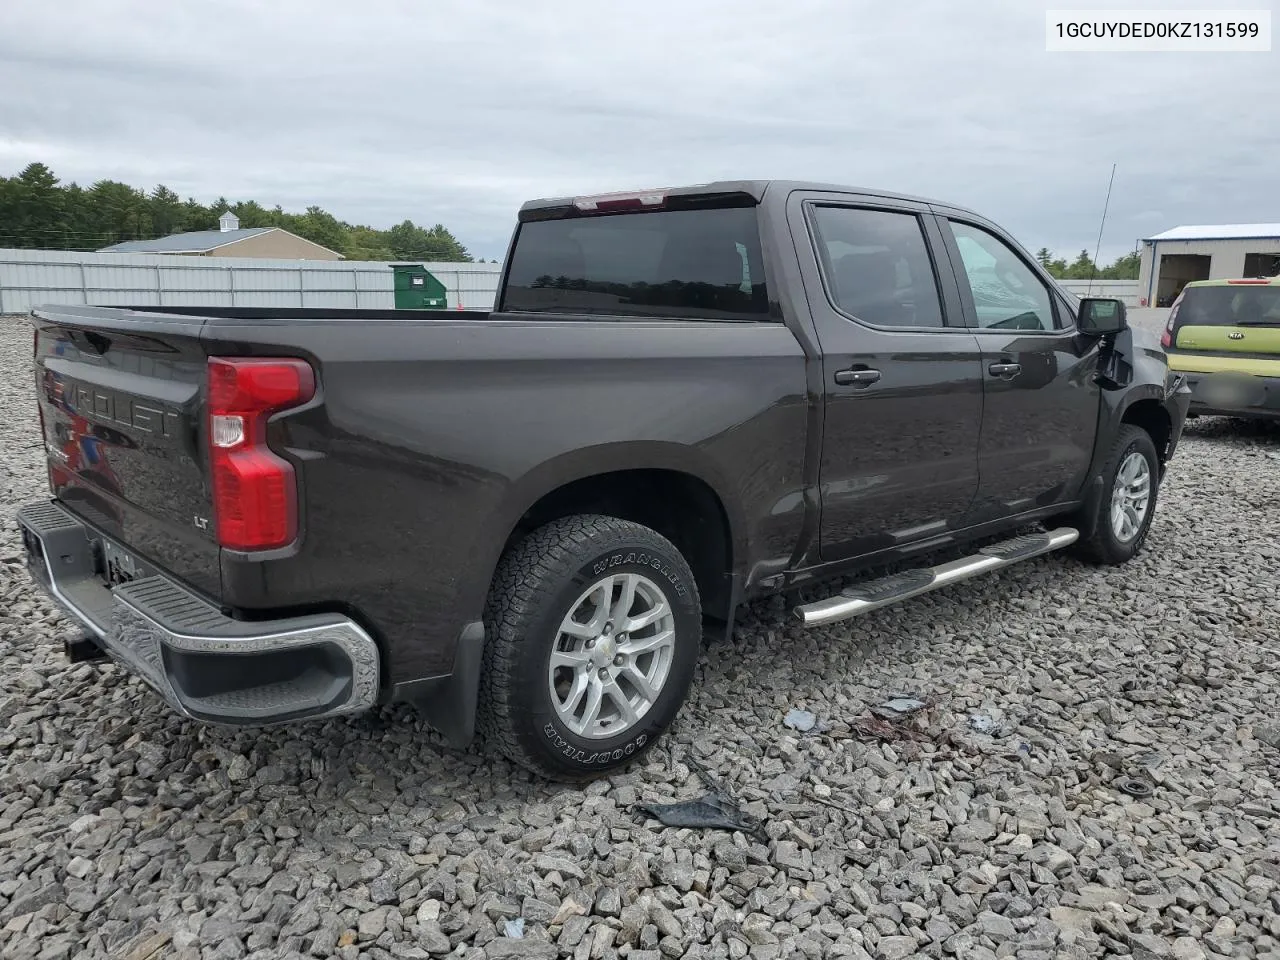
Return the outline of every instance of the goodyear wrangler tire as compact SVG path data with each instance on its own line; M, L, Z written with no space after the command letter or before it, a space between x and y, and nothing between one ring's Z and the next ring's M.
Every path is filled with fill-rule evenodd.
M503 556L489 594L485 619L487 637L478 722L482 734L508 758L544 776L562 780L585 780L624 766L645 753L672 722L685 699L699 652L701 636L700 600L692 572L679 551L657 532L635 523L600 515L578 515L555 521L531 533Z

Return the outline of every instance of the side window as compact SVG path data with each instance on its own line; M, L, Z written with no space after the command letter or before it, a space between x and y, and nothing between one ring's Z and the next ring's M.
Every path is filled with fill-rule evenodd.
M821 206L814 209L814 222L825 282L830 297L843 313L873 325L891 327L942 327L944 323L937 283L920 221L914 214L844 207Z
M1049 291L1039 278L1006 243L987 231L961 222L949 221L972 295L980 328L1019 330L1053 330L1055 326L1051 297Z

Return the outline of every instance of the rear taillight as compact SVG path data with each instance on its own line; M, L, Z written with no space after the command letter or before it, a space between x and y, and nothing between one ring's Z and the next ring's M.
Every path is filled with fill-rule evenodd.
M213 488L216 539L221 546L238 550L259 550L285 546L297 536L297 483L292 465L267 447L266 426L271 414L306 403L315 395L314 373L307 362L295 359L211 358L208 363L208 432Z
M1160 342L1163 347L1168 348L1173 345L1173 332L1177 314L1185 293L1179 293L1171 306L1169 315L1164 329L1162 333Z
M51 490L56 491L62 480L61 471L57 470L48 453L48 443L44 410L44 401L47 395L48 369L42 370L39 363L40 353L40 329L33 324L33 365L34 379L37 387L36 406L38 415L41 441L45 448L45 458L48 483Z

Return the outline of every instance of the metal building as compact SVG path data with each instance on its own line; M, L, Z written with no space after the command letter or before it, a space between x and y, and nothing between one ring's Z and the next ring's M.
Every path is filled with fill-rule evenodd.
M1185 284L1195 280L1273 276L1280 275L1280 223L1179 226L1144 240L1139 281L1140 307L1168 307Z

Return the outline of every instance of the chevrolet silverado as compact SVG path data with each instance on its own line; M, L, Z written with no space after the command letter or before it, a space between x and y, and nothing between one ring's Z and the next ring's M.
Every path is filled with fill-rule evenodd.
M692 678L705 627L731 632L736 608L755 597L879 568L892 570L795 607L801 624L828 624L1065 547L1092 563L1121 564L1141 549L1190 396L1156 341L1129 327L1120 301L1073 298L997 224L961 207L905 196L810 183L745 181L531 202L521 207L494 310L429 317L410 311L169 307L46 307L33 310L34 369L51 495L18 513L32 574L86 629L67 644L73 658L112 657L147 682L176 712L198 721L252 726L354 713L391 701L410 701L456 745L481 734L510 758L550 777L580 780L633 761L674 721Z

